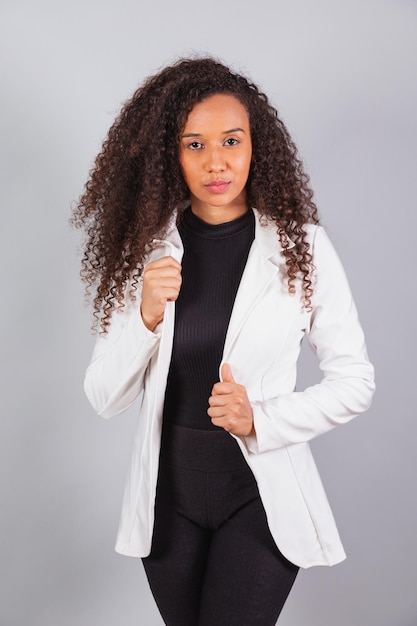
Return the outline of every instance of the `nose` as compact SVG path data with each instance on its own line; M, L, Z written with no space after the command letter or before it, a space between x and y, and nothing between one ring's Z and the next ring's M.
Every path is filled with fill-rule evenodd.
M226 167L224 155L220 147L213 147L211 148L206 148L205 157L206 155L206 167L207 171L212 172L219 172L224 171Z

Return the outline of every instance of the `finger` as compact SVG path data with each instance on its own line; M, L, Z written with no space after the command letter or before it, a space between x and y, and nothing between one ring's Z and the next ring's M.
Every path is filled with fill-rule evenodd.
M169 289L175 289L179 290L182 281L180 276L148 276L146 283L144 283L151 293L156 293L162 290Z
M160 278L171 278L181 279L181 271L176 267L170 266L166 266L156 267L146 266L144 272L144 280L154 280Z
M212 424L217 427L222 428L227 432L228 432L227 424L226 420L222 417L220 418L212 417L211 420Z
M225 407L228 402L228 398L226 394L221 394L219 395L214 395L210 396L208 401L210 407Z
M167 288L170 289L175 289L179 291L182 281L181 273L177 269L171 268L160 268L156 269L152 269L145 271L143 283L143 288L147 290L150 293L157 293Z
M158 259L147 264L146 268L152 269L155 268L172 267L176 269L181 270L181 264L175 259L171 256L166 256Z
M233 377L231 368L230 364L226 363L225 362L222 366L221 370L221 374L223 382L227 382L234 383L236 382Z
M221 395L230 394L236 389L236 383L222 382L218 382L213 385L212 392L213 396L217 395Z
M227 416L227 412L226 407L222 406L215 407L211 405L207 411L207 413L211 419L219 419L224 418Z

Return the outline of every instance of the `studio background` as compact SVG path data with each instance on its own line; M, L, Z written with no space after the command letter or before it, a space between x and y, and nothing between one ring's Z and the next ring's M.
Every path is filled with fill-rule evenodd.
M0 487L1 491L0 626L161 626L139 560L118 556L113 550L136 413L135 409L108 422L96 416L84 396L81 382L93 348L90 311L83 306L83 288L79 280L80 236L68 226L71 204L78 198L100 144L121 105L145 77L179 57L198 52L213 54L252 77L270 97L293 135L311 178L322 220L345 265L367 337L369 353L377 371L377 392L372 409L363 417L313 442L313 449L349 557L335 568L315 568L301 572L279 622L283 626L417 626L416 408L415 323L416 219L417 3L413 0L257 0L214 0L206 4L186 0L146 2L142 0L0 0L0 169L2 286L1 355ZM306 349L300 369L299 388L318 378L314 360Z

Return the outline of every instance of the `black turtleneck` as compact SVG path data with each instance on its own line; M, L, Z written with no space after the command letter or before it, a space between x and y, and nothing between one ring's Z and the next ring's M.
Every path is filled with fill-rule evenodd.
M204 430L219 429L213 425L207 413L208 401L213 384L219 380L219 369L227 330L236 294L254 237L255 229L254 215L250 210L242 216L232 221L216 225L207 224L187 209L178 229L184 246L182 265L182 285L176 305L173 348L165 398L164 421L184 427Z

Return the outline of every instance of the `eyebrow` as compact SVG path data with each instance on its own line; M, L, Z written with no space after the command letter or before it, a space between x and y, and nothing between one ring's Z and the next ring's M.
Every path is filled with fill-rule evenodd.
M237 128L233 128L222 132L224 133L222 134L228 134L237 132L241 132L245 133L245 132L242 128L238 127ZM199 137L203 136L199 133L186 133L182 135L182 138Z

